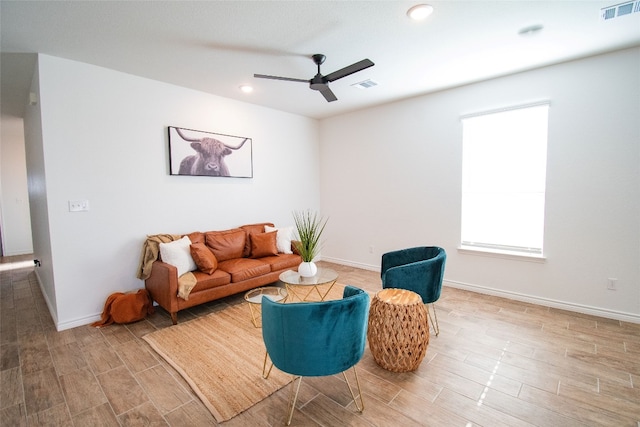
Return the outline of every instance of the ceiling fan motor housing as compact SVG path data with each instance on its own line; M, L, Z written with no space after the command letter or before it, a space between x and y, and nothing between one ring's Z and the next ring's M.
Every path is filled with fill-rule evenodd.
M319 90L323 89L327 87L328 81L321 74L317 74L316 76L309 81L310 85L310 88L314 90Z

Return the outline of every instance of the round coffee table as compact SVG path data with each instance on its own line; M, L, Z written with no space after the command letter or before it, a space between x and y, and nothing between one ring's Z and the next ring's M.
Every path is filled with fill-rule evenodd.
M292 300L296 299L302 302L318 301L314 299L310 299L311 294L315 292L319 298L319 301L323 301L331 290L333 286L336 282L338 277L338 273L331 269L318 267L316 275L309 277L303 277L297 272L292 270L288 270L280 274L279 278L285 285L287 291ZM322 290L317 287L327 285L327 289Z
M254 327L261 327L261 304L263 296L265 296L270 299L277 302L281 301L285 301L288 295L287 291L283 288L279 287L272 286L268 287L263 287L250 290L245 294L244 298L249 304L252 321Z
M402 289L387 288L377 293L372 300L370 308L367 337L369 342L369 348L376 363L385 369L395 372L404 372L416 370L425 356L429 340L429 330L426 309L421 298L417 293Z

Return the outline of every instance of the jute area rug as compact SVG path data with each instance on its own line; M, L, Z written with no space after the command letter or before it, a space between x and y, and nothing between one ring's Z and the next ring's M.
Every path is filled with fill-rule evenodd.
M222 309L206 316L147 334L143 338L161 356L182 375L219 423L227 421L280 389L292 381L293 377L280 371L274 367L268 379L261 377L265 351L261 328L254 327L251 321L250 312L246 302L242 302ZM326 299L341 299L344 286L336 283Z

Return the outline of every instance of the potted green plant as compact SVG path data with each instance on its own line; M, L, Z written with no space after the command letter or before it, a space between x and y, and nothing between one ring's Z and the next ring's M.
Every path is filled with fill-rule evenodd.
M294 247L301 257L303 262L299 265L298 272L303 277L309 277L314 276L317 272L317 267L313 261L318 254L321 247L320 238L329 219L325 219L316 212L311 212L309 209L304 211L294 211L293 216L298 236L298 240L294 242Z

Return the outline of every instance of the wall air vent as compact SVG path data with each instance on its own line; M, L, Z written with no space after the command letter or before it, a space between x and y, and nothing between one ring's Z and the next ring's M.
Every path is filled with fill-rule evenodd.
M351 85L352 86L361 89L368 89L370 88L378 85L378 83L370 79L365 80Z
M601 9L600 14L601 19L605 21L615 18L627 15L634 13L640 13L640 0L635 0L637 1L632 1L618 4L607 7Z

